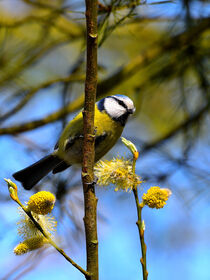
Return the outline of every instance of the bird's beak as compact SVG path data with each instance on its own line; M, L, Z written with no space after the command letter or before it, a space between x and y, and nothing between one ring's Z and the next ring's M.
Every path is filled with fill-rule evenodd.
M131 109L129 109L127 110L129 114L133 114L135 112L135 108Z

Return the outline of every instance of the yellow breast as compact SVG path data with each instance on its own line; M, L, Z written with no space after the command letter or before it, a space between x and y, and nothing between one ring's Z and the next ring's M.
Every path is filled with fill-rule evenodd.
M81 163L82 161L82 152L83 138L81 137L83 134L83 117L81 111L67 126L64 130L60 138L59 143L59 148L57 152L58 156L60 157L70 164ZM96 136L95 141L96 142L95 147L95 161L97 161L102 157L114 146L118 139L121 135L124 127L120 123L113 120L104 112L99 111L96 104L95 109L95 132Z

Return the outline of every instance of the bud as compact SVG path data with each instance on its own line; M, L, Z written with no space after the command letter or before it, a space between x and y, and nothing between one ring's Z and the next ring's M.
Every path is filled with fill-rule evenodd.
M126 147L132 152L133 156L135 159L136 161L138 158L139 154L137 149L135 145L130 141L123 137L121 137L121 140Z
M51 193L47 191L40 191L31 196L27 204L28 206L28 210L40 215L45 215L51 212L54 207L55 201L56 200L54 195Z
M142 221L141 228L144 232L145 230L145 223L143 219Z
M8 187L11 187L17 191L17 187L16 184L9 179L4 178L4 180L8 183Z
M10 196L13 200L18 201L17 188L16 184L9 179L5 179L4 177L4 179L7 183L8 184L8 188L10 195Z

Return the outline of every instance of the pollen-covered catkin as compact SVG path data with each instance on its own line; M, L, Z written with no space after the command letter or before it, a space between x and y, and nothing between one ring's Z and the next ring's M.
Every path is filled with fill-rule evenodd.
M28 206L28 210L32 211L37 214L41 215L45 215L51 212L54 206L55 202L55 196L51 193L47 191L40 191L31 196L27 204Z
M17 245L14 249L14 253L17 255L21 255L33 250L40 248L46 243L47 243L47 241L44 237L36 236L38 237L33 237L25 240Z
M151 187L147 192L148 193L144 193L142 197L143 204L146 205L151 208L155 208L158 209L163 208L166 203L166 202L170 196L172 194L170 190L166 188L161 188L157 186L153 186L155 187Z
M121 189L126 191L130 191L132 190L134 186L140 185L142 182L139 176L133 173L132 166L132 164L130 160L125 160L122 156L121 158L117 157L109 161L105 160L105 161L100 160L96 165L94 169L95 169L95 175L98 179L97 184L101 186L107 186L112 184L115 185L115 191L117 191Z

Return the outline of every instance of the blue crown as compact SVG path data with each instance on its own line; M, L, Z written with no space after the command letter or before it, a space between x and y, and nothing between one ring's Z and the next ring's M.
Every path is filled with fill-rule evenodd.
M117 96L125 98L130 98L128 96L120 94L116 94L113 96Z

